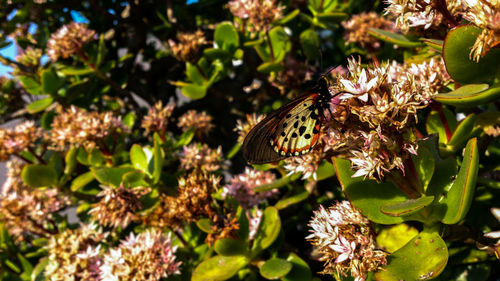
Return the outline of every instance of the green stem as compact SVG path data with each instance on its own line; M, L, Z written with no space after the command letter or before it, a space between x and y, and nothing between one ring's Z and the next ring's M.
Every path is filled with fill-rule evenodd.
M272 61L274 62L275 58L273 48L271 43L271 39L269 33L269 29L266 28L266 32L267 42L270 50L270 54L271 60Z

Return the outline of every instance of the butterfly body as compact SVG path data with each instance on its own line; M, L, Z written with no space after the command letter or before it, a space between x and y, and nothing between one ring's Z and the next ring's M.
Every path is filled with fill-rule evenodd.
M250 164L260 164L278 161L288 157L304 155L308 153L315 147L318 142L324 110L329 107L329 102L332 96L328 89L328 82L325 77L322 77L317 86L276 111L257 124L249 133L246 137L243 144L243 154Z

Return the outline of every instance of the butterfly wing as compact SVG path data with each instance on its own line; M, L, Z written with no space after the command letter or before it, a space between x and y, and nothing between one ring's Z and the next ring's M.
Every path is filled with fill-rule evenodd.
M319 96L319 92L309 92L299 97L270 115L255 126L246 137L243 144L243 154L250 164L260 164L278 161L288 157L308 153L316 144L319 137L319 119L317 107L315 104Z

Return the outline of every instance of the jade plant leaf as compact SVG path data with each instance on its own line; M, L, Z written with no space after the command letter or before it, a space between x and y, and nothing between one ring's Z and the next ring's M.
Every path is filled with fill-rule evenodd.
M56 170L52 167L48 165L38 164L30 164L23 167L21 174L22 179L25 184L31 187L42 187L51 186L57 183L57 174Z
M274 280L282 278L290 272L292 268L292 263L291 263L286 260L279 258L272 258L268 260L267 260L259 269L260 274L265 278L269 280Z
M399 217L401 216L405 216L416 213L433 202L435 196L424 196L417 199L409 199L404 201L398 202L390 202L381 206L381 212L387 215Z
M500 96L500 87L489 87L488 84L467 84L451 92L445 93L440 93L433 97L433 99L441 103L454 106L468 107L472 107L485 104L497 100Z
M96 179L102 184L107 185L111 185L115 187L119 187L123 179L122 180L123 175L131 171L134 171L135 169L131 167L114 167L110 168L107 167L103 168L96 169L92 171L95 178Z
M261 221L256 235L254 241L253 245L252 250L255 254L269 247L276 239L281 229L281 222L278 211L275 207L267 207L262 215Z
M214 245L214 250L220 255L225 256L246 255L247 251L247 243L241 240L239 240L228 238L222 238L224 239L217 240Z
M372 221L383 224L393 224L403 222L406 218L391 216L380 211L382 206L391 202L400 202L411 199L393 184L389 182L384 182L378 183L374 180L366 180L362 177L351 177L355 173L350 168L350 161L344 159L336 158L334 160L334 164L337 176L341 184L343 190L346 196L355 207L360 210L362 214Z
M403 47L408 47L410 48L415 47L419 47L423 45L422 42L409 40L408 38L401 34L375 28L369 28L369 34L374 37L383 41L397 45Z
M452 78L457 82L465 84L487 82L498 74L500 69L498 62L500 59L500 49L492 48L485 57L480 58L479 62L471 60L470 52L477 38L483 30L472 25L463 25L455 28L448 33L445 39L443 47L443 56L447 71Z
M197 266L194 271L191 277L191 281L211 281L226 280L230 278L236 274L239 270L248 264L249 260L244 256L214 256L204 261Z
M35 101L26 106L26 110L31 114L34 114L40 112L44 110L50 106L54 100L52 97L47 97Z
M310 268L308 264L302 259L297 255L294 253L290 253L286 260L292 264L292 268L288 274L281 279L284 281L307 281L311 280L312 276L312 273Z
M448 251L445 243L436 232L421 232L403 247L388 256L388 265L382 270L375 273L375 279L387 281L408 280L425 280L430 279L439 275L447 264L448 258Z
M214 33L214 39L218 47L226 51L230 52L234 52L239 45L239 38L238 33L232 23L228 22L223 22L217 26Z
M320 53L320 39L315 30L313 29L307 29L300 34L300 42L305 55L308 59L313 60L317 59Z
M477 139L475 138L469 140L465 149L462 165L454 182L444 197L440 202L441 206L444 211L442 222L446 224L453 224L457 223L465 217L470 207L473 198L479 166L479 154L477 144Z

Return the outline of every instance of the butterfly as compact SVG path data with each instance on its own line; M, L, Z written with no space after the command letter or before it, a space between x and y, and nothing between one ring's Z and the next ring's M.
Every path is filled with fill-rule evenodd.
M329 103L332 97L328 87L329 83L326 77L322 76L315 87L305 93L289 103L283 106L268 116L251 129L243 143L243 155L250 164L261 164L278 161L293 156L297 156L309 153L318 143L321 126L321 121L324 116L324 110L329 108Z

